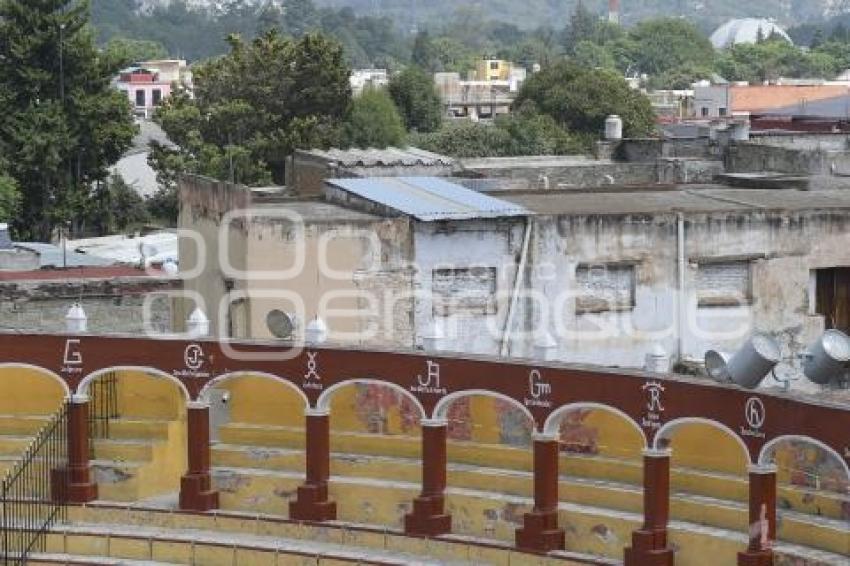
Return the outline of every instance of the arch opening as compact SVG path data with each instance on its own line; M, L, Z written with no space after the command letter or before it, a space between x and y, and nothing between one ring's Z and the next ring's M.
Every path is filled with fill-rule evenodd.
M214 389L226 388L227 382L242 378L256 378L271 381L282 385L298 395L306 407L310 405L306 395L295 383L276 375L263 372L249 371L239 371L225 374L216 377L207 383L201 390L198 395L198 399L202 401L210 401L209 394Z
M469 517L469 508L499 508L504 504L499 501L506 496L533 498L533 436L537 426L527 408L512 398L489 391L469 390L454 393L446 397L435 407L434 418L447 420L447 483L446 510L458 519L453 524L453 532L462 535L511 541L514 536L517 521L509 514L495 513ZM468 494L467 490L475 490L477 495Z
M642 452L647 446L646 434L631 417L615 407L591 402L580 402L559 407L548 417L544 426L544 434L558 436L560 448L559 469L569 477L582 477L593 480L613 480L625 483L639 483L641 479L641 464Z
M317 404L318 410L329 410L331 466L330 498L337 503L337 520L374 524L398 529L403 527L404 514L413 499L419 495L422 470L422 444L420 422L426 416L419 401L408 391L397 385L374 379L363 378L347 380L325 389ZM354 478L369 478L368 485Z
M90 434L92 438L92 468L100 499L130 503L168 495L179 491L181 478L187 468L187 404L189 396L185 386L177 379L161 371L147 367L121 366L100 369L86 376L77 388L79 392L89 397Z
M2 363L0 367L0 379L3 385L3 394L0 398L0 414L35 414L44 415L53 414L59 407L64 399L71 395L71 391L66 381L56 373L42 367L29 364L11 363Z
M391 389L399 393L413 405L418 411L418 418L426 418L427 414L419 400L404 388L399 385L390 382L369 378L357 378L340 382L333 385L324 390L317 402L317 409L322 410L330 410L333 397L341 389L348 386L359 384L369 386L383 387Z
M672 448L674 462L679 466L695 469L738 475L746 474L747 467L752 463L749 450L743 439L730 428L722 423L699 417L686 417L673 420L664 424L656 433L652 447L656 449ZM712 450L706 450L709 445Z
M760 451L758 461L759 465L775 465L777 469L777 481L780 487L788 490L784 497L789 507L795 511L846 520L850 519L850 499L847 495L850 491L850 467L835 449L814 438L802 435L786 435L770 440Z
M307 397L294 384L276 375L261 372L241 371L222 375L208 383L199 394L199 399L209 403L211 436L211 467L213 488L220 492L220 509L227 511L279 515L286 506L281 506L281 497L294 497L303 479L305 468L305 410L308 406Z
M78 394L88 395L90 386L92 382L101 376L111 373L120 373L129 372L146 375L150 378L157 379L164 379L177 386L182 395L184 405L191 401L191 397L184 383L174 376L155 368L140 366L115 366L101 369L89 374L82 379L77 388Z

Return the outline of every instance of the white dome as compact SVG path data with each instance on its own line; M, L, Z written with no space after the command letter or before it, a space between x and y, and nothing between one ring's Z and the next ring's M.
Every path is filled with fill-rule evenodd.
M793 43L785 30L770 20L754 18L744 18L731 20L720 26L711 36L710 40L716 49L724 49L736 44L748 43L753 44L757 42L760 30L763 37L767 38L775 33L781 35L788 43Z

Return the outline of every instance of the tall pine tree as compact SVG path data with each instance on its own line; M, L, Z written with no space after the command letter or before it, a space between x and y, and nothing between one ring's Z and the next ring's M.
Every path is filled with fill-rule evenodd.
M8 174L16 181L23 198L20 216L13 221L21 237L43 240L50 238L55 226L68 221L75 232L82 232L95 187L108 176L108 169L130 145L136 130L127 98L109 85L120 63L98 50L89 24L89 0L0 0L0 150L8 164Z

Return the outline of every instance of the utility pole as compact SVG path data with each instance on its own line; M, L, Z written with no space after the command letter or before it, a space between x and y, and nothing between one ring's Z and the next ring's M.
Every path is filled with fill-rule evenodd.
M60 95L60 102L64 107L65 95L64 72L64 35L65 23L63 22L59 24L59 65L60 83L59 87Z

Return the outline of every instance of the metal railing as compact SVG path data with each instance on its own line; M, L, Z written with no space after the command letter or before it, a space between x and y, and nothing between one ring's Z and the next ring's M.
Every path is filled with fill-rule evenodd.
M0 485L0 550L3 564L26 564L30 552L45 551L48 530L54 523L67 521L67 513L65 492L67 482L51 480L60 476L55 470L66 470L68 463L68 435L67 427L68 405L66 401L61 408L39 432L20 458L8 472Z
M110 372L94 380L89 387L89 413L88 417L89 439L95 439L108 438L110 421L119 417L118 402L118 380L117 373ZM94 457L94 442L90 443L91 456Z

